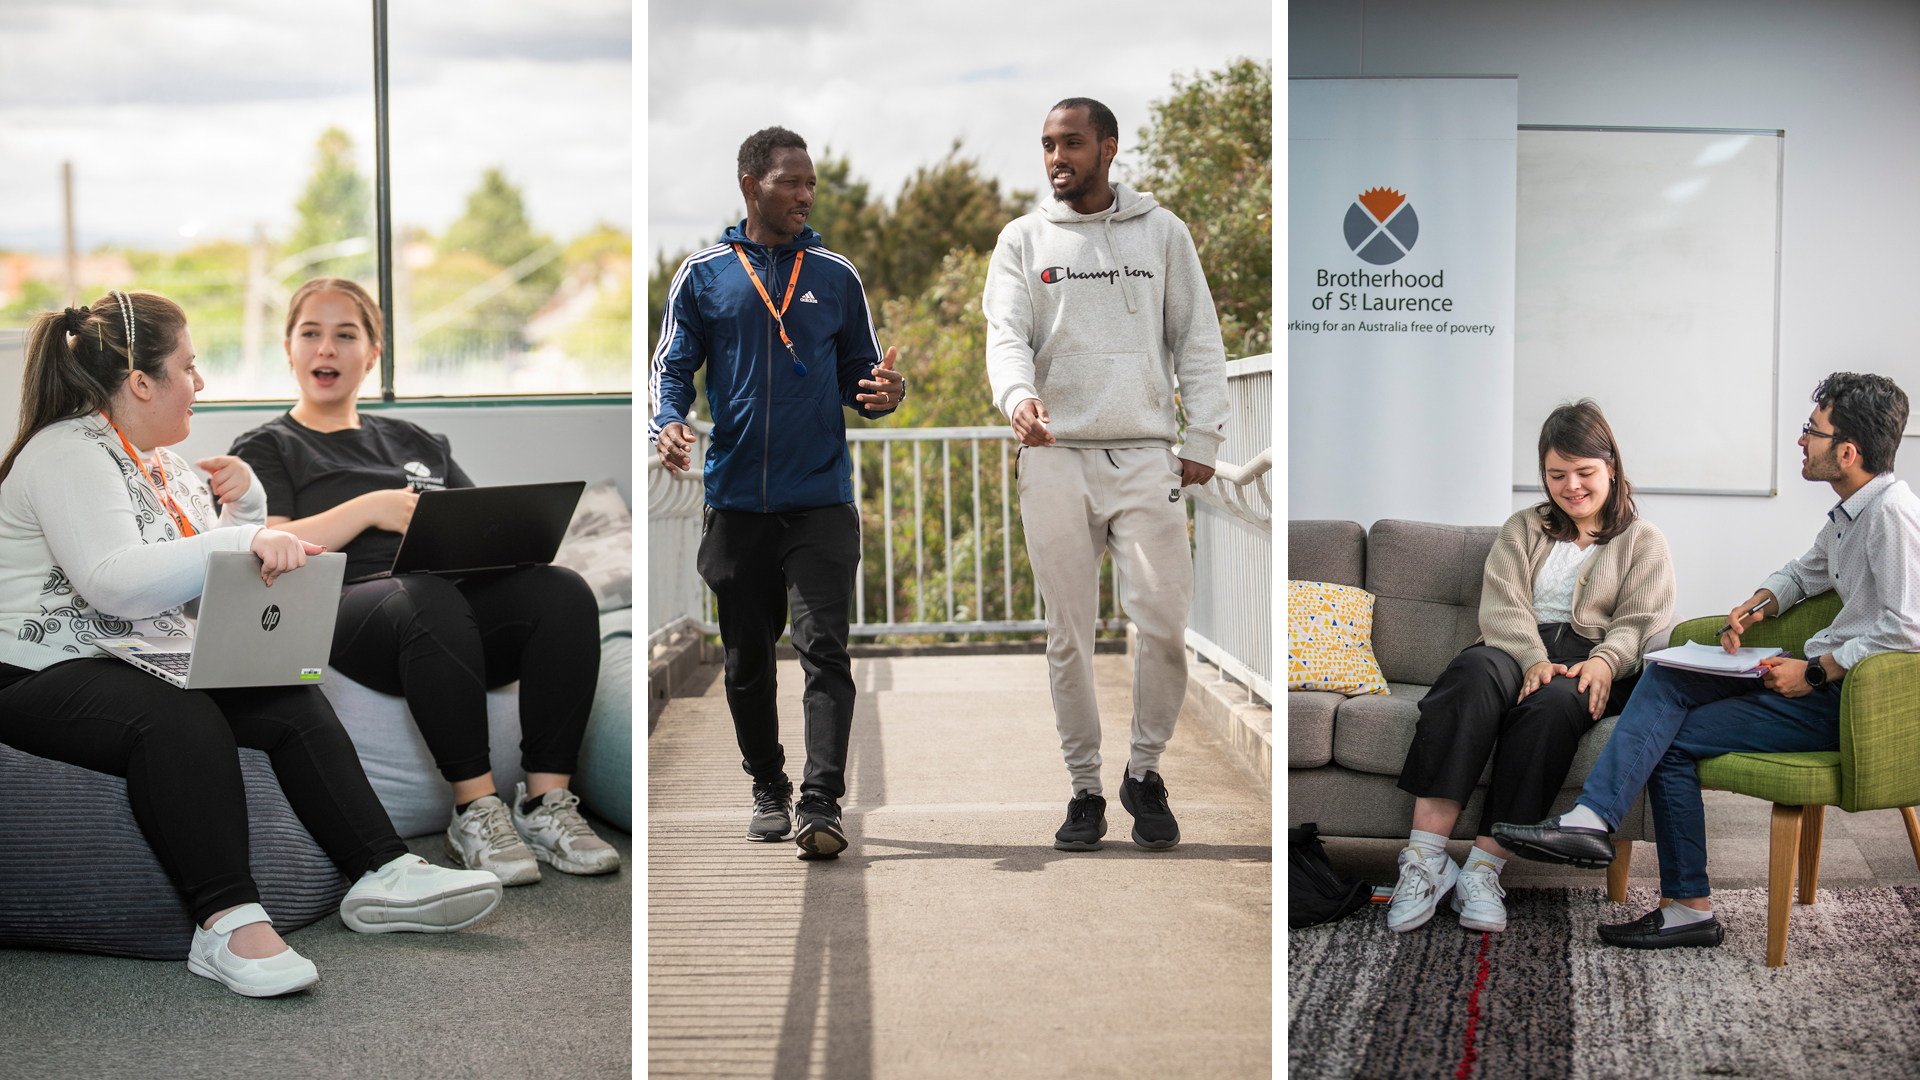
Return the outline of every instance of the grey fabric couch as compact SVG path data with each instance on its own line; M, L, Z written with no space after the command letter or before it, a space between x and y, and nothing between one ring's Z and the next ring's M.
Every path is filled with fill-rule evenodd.
M1410 828L1414 798L1395 785L1418 719L1417 703L1455 655L1479 638L1478 611L1485 558L1498 534L1498 526L1467 527L1394 520L1378 520L1369 533L1350 521L1301 520L1288 522L1288 579L1327 582L1364 588L1375 596L1372 649L1392 693L1349 697L1330 692L1292 691L1286 696L1289 824L1316 822L1321 833L1332 836L1405 838ZM1608 717L1585 735L1554 810L1569 810L1616 721ZM1622 856L1629 855L1631 841L1654 839L1643 793L1614 837ZM1490 764L1452 834L1457 839L1471 839L1490 778ZM1609 892L1624 900L1628 859L1621 857L1609 873Z

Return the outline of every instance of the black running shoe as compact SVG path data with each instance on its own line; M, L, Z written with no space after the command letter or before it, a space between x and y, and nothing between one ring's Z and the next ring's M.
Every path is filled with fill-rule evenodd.
M1166 788L1158 772L1148 771L1143 781L1136 781L1130 775L1122 784L1121 799L1123 806L1135 819L1131 837L1136 846L1150 850L1162 850L1174 847L1180 839L1178 825L1168 805Z
M1068 804L1066 821L1056 833L1054 848L1065 851L1086 851L1099 850L1102 846L1101 840L1107 830L1104 812L1106 801L1102 796L1088 792L1079 792Z
M792 782L784 777L780 781L756 781L753 786L754 811L746 832L746 839L761 842L775 842L785 839L791 829Z
M821 792L807 791L802 794L797 809L799 827L793 838L802 852L802 858L834 858L849 845L841 826L840 813L837 801Z

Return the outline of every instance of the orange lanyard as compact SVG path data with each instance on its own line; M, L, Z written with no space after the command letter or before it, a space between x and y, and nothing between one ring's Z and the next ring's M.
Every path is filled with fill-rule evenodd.
M153 473L148 471L138 454L110 418L103 411L102 415L116 432L127 454L155 488L163 504L180 530L183 538L196 535L196 531L188 521L173 499L166 485L166 474L156 447L154 469L160 476L156 482Z
M776 310L766 289L739 244L733 244L733 248L768 310L774 317L782 341L792 356L796 375L804 377L807 371L799 358L796 350L784 327L783 316L792 300L805 250L796 252L792 274L780 308Z

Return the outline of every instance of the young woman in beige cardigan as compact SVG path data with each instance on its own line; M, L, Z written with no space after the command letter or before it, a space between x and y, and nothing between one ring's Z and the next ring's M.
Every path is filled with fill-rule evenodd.
M1584 401L1554 409L1543 426L1538 444L1541 478L1550 498L1507 519L1486 562L1479 618L1482 641L1459 654L1418 704L1421 716L1397 786L1415 796L1413 827L1388 912L1388 927L1403 932L1426 924L1449 892L1463 928L1502 932L1507 922L1498 876L1509 853L1488 834L1494 822L1543 820L1564 783L1581 737L1600 719L1620 713L1638 675L1646 639L1669 623L1675 600L1673 571L1664 537L1651 523L1638 518L1612 431L1595 403ZM1463 869L1449 858L1443 846L1491 758L1492 775L1471 855Z

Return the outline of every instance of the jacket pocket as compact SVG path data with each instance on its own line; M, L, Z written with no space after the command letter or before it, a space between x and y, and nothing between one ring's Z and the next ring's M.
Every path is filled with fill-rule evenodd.
M1055 355L1036 365L1036 389L1051 418L1050 431L1058 439L1156 438L1173 438L1170 389L1145 352L1084 352Z

